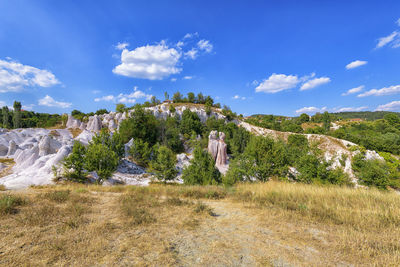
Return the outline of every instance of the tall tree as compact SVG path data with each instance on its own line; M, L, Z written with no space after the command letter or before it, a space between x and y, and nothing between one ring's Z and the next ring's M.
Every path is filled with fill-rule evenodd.
M3 127L6 128L10 128L9 117L9 110L7 106L5 106L2 108L3 120Z
M21 106L22 108L21 102L15 101L14 100L13 109L14 107L13 120L13 124L14 128L20 128L21 126Z

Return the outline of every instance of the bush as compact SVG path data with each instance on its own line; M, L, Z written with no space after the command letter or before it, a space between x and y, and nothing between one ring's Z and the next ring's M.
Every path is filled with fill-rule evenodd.
M159 146L155 153L154 159L150 162L150 170L155 173L156 177L160 180L165 182L166 181L171 180L175 178L177 174L177 171L175 167L177 161L176 156L170 149L165 146Z
M191 165L187 166L183 171L182 179L183 179L185 184L189 184L194 185L194 184L207 185L213 185L217 184L221 182L221 176L218 170L216 169L214 161L212 157L208 152L204 150L198 145L193 152L194 157L191 161Z
M182 117L180 125L180 129L182 134L191 135L193 131L197 134L201 134L203 126L199 117L195 112L191 112L191 111L187 109L183 111Z
M85 162L85 168L89 171L96 171L99 177L101 182L111 176L111 175L116 169L118 165L119 161L118 155L112 150L107 146L103 144L90 144L87 150Z
M72 178L81 179L84 173L84 165L86 150L85 146L78 141L75 141L73 146L72 153L65 158L63 162L63 164L65 171L66 176ZM71 172L70 169L74 169Z
M130 154L138 165L145 167L147 167L150 161L152 153L152 147L146 142L140 139L134 139L133 144L130 149Z

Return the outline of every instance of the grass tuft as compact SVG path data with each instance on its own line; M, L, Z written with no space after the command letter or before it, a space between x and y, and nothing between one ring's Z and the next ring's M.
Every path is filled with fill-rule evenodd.
M4 196L0 197L0 214L13 214L17 213L18 210L15 208L17 207L25 204L25 200L22 198L18 196L12 195L2 195Z

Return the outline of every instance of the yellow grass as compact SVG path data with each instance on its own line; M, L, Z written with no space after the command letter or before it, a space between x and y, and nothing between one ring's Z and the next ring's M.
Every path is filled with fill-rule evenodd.
M37 186L21 192L0 192L0 205L10 204L1 197L15 200L9 211L0 216L0 265L13 266L27 265L110 266L132 265L165 266L268 266L272 265L317 266L396 266L400 260L400 197L397 193L371 190L284 183L275 181L261 184L240 184L232 188L213 186L189 186L156 184L148 187L124 186L106 187L95 185L68 184L53 186Z

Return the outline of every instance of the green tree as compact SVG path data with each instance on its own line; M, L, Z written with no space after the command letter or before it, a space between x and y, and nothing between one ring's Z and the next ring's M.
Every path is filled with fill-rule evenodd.
M101 144L106 146L116 153L116 155L120 158L124 156L124 144L122 141L121 135L117 132L111 135L107 128L103 128L99 133L94 136L93 137L91 143L96 144Z
M176 92L175 94L174 92L173 98L174 99L172 99L174 103L178 103L182 102L182 98L183 98L180 92Z
M194 103L195 101L195 94L193 92L189 92L187 95L188 101L190 103Z
M208 152L204 150L199 146L194 149L193 153L194 157L191 161L191 164L184 169L183 172L182 178L185 184L189 184L194 185L194 184L207 185L213 185L217 184L221 182L221 176L218 170L216 169L214 161L212 157Z
M164 96L165 100L169 100L169 96L168 92L164 92Z
M3 122L3 127L6 128L11 128L10 122L8 121L10 121L10 117L9 110L7 106L3 106L2 108Z
M212 107L214 102L214 101L211 96L207 96L205 100L205 105Z
M304 113L302 113L299 118L300 123L302 123L309 122L310 120L310 118L308 114Z
M119 132L123 143L127 143L131 138L140 139L148 143L151 147L156 143L158 135L158 122L154 115L147 111L139 105L136 105L133 112L131 117L122 121L120 125Z
M330 129L331 123L331 119L329 113L326 111L325 111L322 116L323 127L326 132L328 132Z
M13 108L14 108L13 117L13 121L14 127L12 128L21 128L21 106L22 108L21 102L15 101L14 100Z
M144 167L147 167L150 161L152 153L152 147L148 144L150 143L145 142L141 139L134 139L133 144L130 149L130 154L137 164Z
M199 94L198 92L197 99L197 103L200 104L204 104L205 102L204 95L200 92Z
M175 178L177 174L177 171L175 167L177 161L176 157L177 156L173 153L174 152L165 146L159 146L155 153L154 159L150 162L150 170L155 174L158 179L165 182L166 181L171 180Z
M96 115L100 115L109 113L110 112L106 109L100 109L95 112Z
M85 160L86 150L85 146L78 141L75 141L73 146L72 153L70 154L64 159L63 164L67 176L71 178L80 179L83 177ZM74 169L71 173L70 169Z
M117 104L116 105L116 112L121 113L125 112L127 109L125 104L119 103Z
M181 120L180 127L182 133L190 136L191 135L193 131L197 134L201 134L202 130L202 124L200 119L197 113L193 112L188 109L187 109L183 111Z
M85 161L84 165L86 170L91 171L95 171L99 177L101 182L110 177L111 175L116 169L119 163L119 159L117 154L109 147L103 144L89 144L86 154Z

